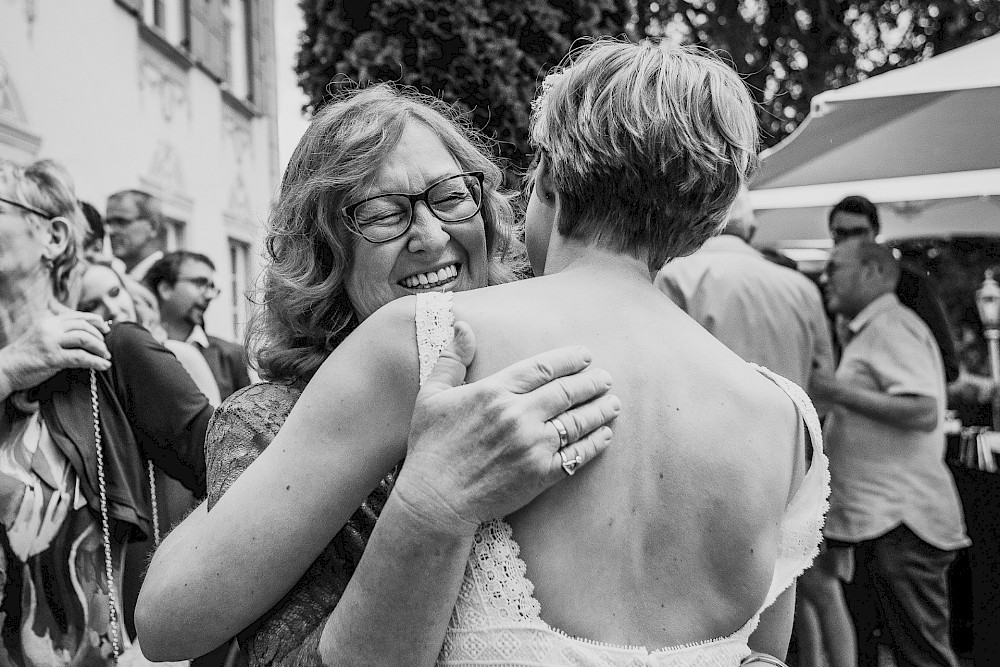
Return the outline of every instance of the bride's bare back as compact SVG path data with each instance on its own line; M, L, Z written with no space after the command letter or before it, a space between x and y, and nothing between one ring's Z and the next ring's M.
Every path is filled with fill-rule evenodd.
M804 428L793 404L781 389L725 348L634 271L634 261L590 249L577 268L525 282L455 295L455 317L469 322L478 336L478 351L469 379L478 379L540 350L578 343L590 348L595 363L611 373L624 408L613 426L614 445L567 483L558 485L509 518L545 621L569 634L618 645L660 647L725 636L737 631L761 606L770 585L779 542L779 525L785 506L803 472Z

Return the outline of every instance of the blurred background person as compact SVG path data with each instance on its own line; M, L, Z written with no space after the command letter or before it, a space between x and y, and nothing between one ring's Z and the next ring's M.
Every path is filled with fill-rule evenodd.
M942 358L946 382L952 382L958 378L960 366L953 335L944 307L933 281L925 272L900 262L900 276L895 292L901 303L915 312L930 329ZM835 246L851 238L859 238L875 241L881 229L877 207L865 197L853 195L844 198L831 209L828 218L828 229ZM837 341L843 347L843 341Z
M163 251L161 235L163 223L159 200L150 193L139 190L130 189L117 192L108 197L104 224L107 230L114 257L123 263L124 271L135 280L142 281L150 266L163 256Z
M829 309L845 320L846 343L836 374L817 372L811 385L814 395L832 405L823 432L829 451L831 483L830 509L824 530L828 546L809 573L807 585L817 592L827 591L827 604L837 603L837 587L845 584L847 605L856 628L859 665L878 665L878 626L898 665L957 667L957 658L951 645L948 571L959 550L969 545L955 483L944 461L945 376L940 351L927 324L895 296L901 268L891 249L860 235L842 240L834 248L822 278Z
M189 251L175 251L166 254L152 265L145 276L144 283L155 296L159 305L160 319L168 339L194 346L204 357L212 371L222 400L226 399L234 392L250 384L246 354L243 346L208 334L204 329L204 313L219 292L215 282L215 266L207 256Z
M0 403L0 517L3 539L0 552L3 605L0 656L4 664L47 665L114 665L112 644L128 647L130 642L119 621L133 612L121 595L122 565L128 544L151 535L153 522L145 461L150 460L199 495L205 488L204 434L213 410L175 359L142 328L130 323L106 325L100 317L70 309L80 291L78 266L87 225L64 169L47 160L24 168L0 160ZM98 456L90 370L96 371L96 392L103 457ZM109 601L117 602L118 623L113 623ZM102 518L108 517L107 531L102 531ZM110 566L112 581L107 581L106 566Z
M192 346L180 341L169 340L160 324L156 300L146 288L137 282L118 273L108 262L88 264L82 276L82 285L78 310L96 314L109 323L137 322L150 331L154 338L174 354L213 407L220 403L219 391L207 362ZM159 530L165 533L182 520L197 502L194 494L160 469L152 468L154 498ZM132 545L127 555L122 588L126 607L134 608L142 583L146 565L156 546L156 539L147 539ZM126 626L134 636L134 626L129 615Z
M755 231L753 210L750 204L747 191L743 189L733 205L721 234L710 239L693 254L671 260L658 273L654 282L659 289L714 336L743 359L763 366L807 389L815 369L831 371L835 368L831 336L819 290L805 275L767 259L749 244Z
M105 226L100 212L91 204L80 200L79 205L89 226L83 244L83 257L89 261L98 261L106 258L105 249Z

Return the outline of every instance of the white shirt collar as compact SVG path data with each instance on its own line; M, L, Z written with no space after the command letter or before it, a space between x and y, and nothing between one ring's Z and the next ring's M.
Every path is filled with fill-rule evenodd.
M205 350L209 345L209 341L206 333L202 326L196 325L188 337L185 342L199 347Z
M141 282L152 265L164 256L164 251L155 251L135 265L132 270L128 272L129 277Z

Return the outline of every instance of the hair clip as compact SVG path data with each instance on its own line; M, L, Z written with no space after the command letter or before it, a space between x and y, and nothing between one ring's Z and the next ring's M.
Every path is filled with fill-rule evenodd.
M547 96L551 90L567 73L565 69L553 69L543 80L541 86L541 90L531 104L532 110L537 113L542 113L545 105L545 101Z

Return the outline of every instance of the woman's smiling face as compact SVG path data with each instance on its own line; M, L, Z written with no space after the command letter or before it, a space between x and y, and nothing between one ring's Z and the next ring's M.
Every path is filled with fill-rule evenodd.
M131 296L126 290L117 273L109 267L97 264L86 267L82 280L82 290L79 301L78 310L97 314L106 320L111 320L115 322L133 322L137 321L135 305Z
M401 237L382 243L372 243L358 236L353 239L353 264L345 284L346 292L360 320L364 319L391 300L423 291L459 291L486 286L488 274L485 223L481 212L466 220L458 222L443 222L433 215L424 201L414 205L412 226ZM424 124L411 120L405 126L397 146L388 156L377 173L374 186L365 198L387 193L419 193L444 178L464 171L438 136Z

